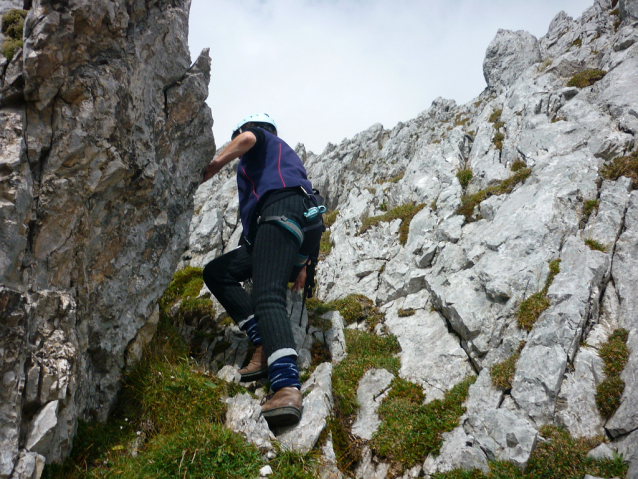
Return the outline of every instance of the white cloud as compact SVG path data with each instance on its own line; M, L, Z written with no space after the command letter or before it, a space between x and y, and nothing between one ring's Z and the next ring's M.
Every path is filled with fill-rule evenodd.
M464 103L478 95L484 88L482 64L486 48L498 29L526 30L539 37L545 34L552 18L562 9L575 18L592 4L592 0L427 0L213 0L192 0L189 42L193 58L205 47L210 47L212 63L209 103L215 120L214 133L219 146L228 140L232 129L241 118L256 112L267 112L277 120L280 135L293 146L300 141L310 150L320 153L328 142L337 143L379 122L389 129L399 121L409 120L428 107L433 99L440 96Z

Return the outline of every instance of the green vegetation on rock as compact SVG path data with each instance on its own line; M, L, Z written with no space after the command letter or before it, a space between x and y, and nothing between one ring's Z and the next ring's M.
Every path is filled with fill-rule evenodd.
M524 330L529 332L542 312L550 306L550 302L546 295L548 290L552 283L555 277L560 271L560 258L549 262L549 273L543 290L532 295L522 301L516 314L519 327Z
M404 308L399 308L398 312L398 316L401 317L407 317L411 316L415 314L415 310L412 308L402 309Z
M369 329L373 329L379 322L382 322L385 316L375 305L370 299L363 295L359 294L351 294L346 297L325 303L315 298L309 298L306 303L310 317L320 316L329 311L339 311L346 324L350 324L363 321L366 321Z
M447 391L443 400L436 399L423 405L425 397L420 386L399 378L393 380L389 394L383 401L378 411L381 423L377 432L371 440L371 446L377 455L407 468L413 467L430 454L438 455L443 441L442 434L451 431L458 426L460 417L465 411L463 404L467 398L469 388L477 378L471 376Z
M619 329L612 333L605 344L600 348L599 354L603 361L606 378L597 386L596 403L600 412L603 417L608 418L612 416L619 406L625 385L620 376L629 358L629 351L627 345L628 331L624 329Z
M10 61L12 60L17 50L23 47L23 31L25 18L27 13L26 10L14 9L5 13L2 17L2 21L1 32L5 35L5 39L1 47L2 54Z
M587 69L576 74L568 81L567 86L581 88L587 87L592 85L603 78L607 72L599 69Z
M632 180L632 189L638 189L638 150L630 155L615 158L612 162L606 164L601 170L601 174L604 179L615 181L622 176L626 176Z
M599 206L599 200L597 199L589 199L591 200L586 200L583 205L583 214L585 217L585 221L591 214L591 213L597 210Z
M175 273L172 281L159 302L160 309L161 313L169 316L178 324L197 321L206 316L215 317L215 311L212 301L207 298L197 298L204 284L202 274L202 269L189 266ZM178 311L171 312L173 306L179 302Z
M466 189L470 182L473 177L473 173L471 169L462 169L458 171L457 170L456 176L460 183L463 189Z
M502 461L489 462L490 472L486 474L479 470L456 470L444 473L433 474L431 479L581 479L587 474L597 477L625 477L628 467L618 455L612 459L596 459L588 457L587 453L603 441L600 437L596 438L574 439L566 430L550 426L542 426L539 431L545 441L539 442L532 454L528 464L524 471L514 464Z
M517 172L527 167L527 165L525 161L518 159L514 161L510 167L511 172Z
M599 251L604 252L606 252L607 247L601 243L593 239L585 239L584 241L585 243L590 249Z
M351 470L361 455L361 444L352 440L350 430L355 418L359 406L356 397L358 384L367 370L374 368L384 368L393 374L398 375L400 360L393 356L401 350L397 338L392 335L381 337L371 333L344 329L348 354L345 359L334 368L332 381L334 400L333 416L329 419L329 429L332 434L335 452L340 469L345 471Z
M491 381L494 386L499 389L506 390L511 389L516 369L516 364L520 356L520 354L525 345L525 341L521 341L516 352L512 354L509 358L500 363L495 364L490 368Z
M481 202L490 197L505 194L509 194L517 184L521 183L531 175L531 169L527 168L523 168L516 171L514 175L506 179L501 181L497 184L470 195L464 195L461 199L461 204L457 210L457 214L465 215L467 221L473 221L474 210Z
M227 408L224 398L246 392L244 388L200 371L198 365L189 358L187 346L166 314L161 314L157 333L145 351L141 361L125 378L116 408L106 423L80 422L71 455L61 464L47 466L42 477L46 479L81 479L98 478L151 479L222 477L236 479L258 476L260 468L269 463L273 470L272 478L314 478L317 474L318 460L316 451L305 454L281 451L271 461L265 461L257 448L223 426ZM196 272L193 268L176 273L173 282L160 302L166 307L198 289L193 281Z
M404 205L401 205L379 216L371 217L364 219L362 226L360 227L359 234L363 233L373 226L377 225L382 222L389 222L400 218L402 221L399 231L399 241L401 245L406 245L409 230L409 226L412 219L426 204L419 204L409 203Z
M327 229L322 234L320 242L320 247L319 252L321 260L330 253L333 245L331 239L331 234L329 229L334 223L339 213L339 210L334 210L323 215L323 219L324 225Z

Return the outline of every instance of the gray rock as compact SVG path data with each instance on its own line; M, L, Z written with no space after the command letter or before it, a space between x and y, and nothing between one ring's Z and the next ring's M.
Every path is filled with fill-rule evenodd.
M332 409L333 401L331 384L332 372L332 363L321 363L316 369L310 378L302 386L302 393L303 399L301 420L296 426L277 428L276 433L278 440L284 448L304 452L311 450L315 445L327 423L327 419Z
M638 429L629 434L616 439L612 443L618 454L622 455L623 460L627 461L630 463L626 478L629 479L634 479L638 478Z
M366 440L370 440L376 432L381 422L377 414L377 410L387 395L389 391L390 384L395 376L384 369L369 369L360 381L357 391L357 400L359 407L356 419L351 429L352 434Z
M638 18L638 2L635 0L620 0L619 5L620 15L622 19L635 22Z
M41 477L45 463L45 457L34 452L28 452L22 451L19 458L16 466L11 476L11 479L38 479Z
M364 446L363 448L361 460L355 471L355 475L356 479L386 479L390 466L391 465L379 461L378 458L374 457L371 450L368 446Z
M272 443L275 439L274 435L270 430L266 421L261 414L261 408L259 400L253 398L247 393L226 399L228 406L225 425L234 432L241 433L247 441L253 444L263 451L270 451L274 450Z
M475 469L479 469L486 473L489 472L486 456L477 442L473 438L465 433L463 427L457 427L451 432L442 434L443 443L439 456L429 455L423 465L423 470L427 477L432 474L446 472L456 469L470 470Z
M337 460L333 447L332 434L329 433L325 444L321 448L321 465L319 473L321 479L341 479L344 477L338 467Z
M614 451L605 443L601 443L600 445L588 452L587 456L597 460L612 459L614 458Z
M556 411L556 421L567 429L573 437L592 437L604 434L604 422L598 410L595 399L596 387L604 378L602 361L595 350L583 347L579 351L574 362L574 371L566 375L558 396Z
M541 58L538 40L532 35L524 31L499 30L495 38L488 47L483 65L484 76L488 86L510 86L526 68L536 63L540 62Z
M483 410L480 414L469 416L462 424L466 434L473 437L489 460L504 460L512 462L524 469L536 444L538 435L536 430L529 421L520 418L508 411L500 409Z
M241 379L241 375L236 367L229 365L227 365L217 372L217 377L225 381L233 383L239 383Z
M59 406L59 401L55 400L48 403L37 413L32 423L32 428L27 438L26 447L27 451L37 452L48 451L53 435L54 430L57 425L57 417Z
M387 314L386 325L391 333L395 335L399 341L401 348L400 356L401 360L400 376L405 379L417 383L423 387L428 402L435 399L442 399L446 391L474 372L466 353L460 345L459 339L449 332L444 318L438 313L429 310L429 296L425 290L420 293L409 296L403 304L404 309L411 308L415 309L415 314L407 317L399 317L395 308L390 309Z
M325 334L326 341L331 355L333 364L339 364L347 355L345 336L343 331L344 325L343 319L341 315L338 311L331 311L323 315L322 318L331 320L332 326Z

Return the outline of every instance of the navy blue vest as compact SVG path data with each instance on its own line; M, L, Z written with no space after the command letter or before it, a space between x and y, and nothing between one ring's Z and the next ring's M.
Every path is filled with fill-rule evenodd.
M312 185L307 178L307 174L301 160L291 147L278 137L262 129L265 140L258 151L251 150L241 157L237 170L237 178L240 214L245 237L250 238L251 221L257 205L261 198L267 193L276 190L301 186L308 193L312 194Z

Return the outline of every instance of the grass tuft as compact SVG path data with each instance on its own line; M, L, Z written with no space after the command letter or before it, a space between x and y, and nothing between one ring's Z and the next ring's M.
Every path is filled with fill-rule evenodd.
M397 207L379 216L371 217L364 219L362 226L360 227L359 234L363 233L373 226L377 225L382 222L388 222L397 219L401 219L402 221L399 231L399 241L401 245L406 245L410 223L412 219L426 204L420 204L416 205L412 203L408 203Z
M471 169L462 169L458 171L457 170L456 176L460 183L463 189L466 189L470 182L473 177L473 173Z
M606 378L597 386L596 401L597 405L600 412L603 417L608 418L612 416L619 406L625 385L620 376L625 367L629 357L629 351L626 343L628 338L628 331L624 329L620 329L613 332L606 343L600 348L599 354L603 361Z
M599 199L592 199L590 200L586 200L583 205L583 215L586 217L585 221L588 219L592 212L597 211L599 206Z
M612 162L605 165L602 169L601 174L604 179L615 181L622 176L626 176L632 180L632 189L638 189L638 150L630 155L616 158Z
M514 161L510 167L511 172L517 172L527 167L527 165L525 161L518 159Z
M567 86L581 88L587 87L592 85L603 78L607 72L599 69L589 69L580 72L576 74L568 81Z
M517 350L517 351L504 361L493 365L490 370L491 380L492 384L498 389L507 390L511 389L516 369L516 364L520 356L521 351L525 345L525 341L521 341Z
M593 239L585 239L584 241L585 243L590 249L599 251L604 252L606 252L607 248L606 246L599 242Z
M322 234L320 241L320 248L319 250L320 258L323 259L331 252L333 244L330 237L331 235L329 228L333 225L336 220L340 210L335 210L330 212L323 215L323 222L326 229Z
M446 393L443 400L435 400L423 405L425 398L421 387L399 378L393 380L391 390L379 408L379 416L382 422L377 432L371 441L371 446L377 455L407 468L412 467L422 462L423 458L431 454L438 455L443 440L442 433L451 431L458 425L460 416L466 411L462 405L466 400L470 385L474 383L477 377L470 377L455 386Z
M532 295L522 301L516 314L518 326L522 329L529 332L542 312L550 306L550 301L546 296L547 292L553 281L555 276L560 272L560 258L549 262L549 273L543 290Z
M384 320L385 316L375 305L372 300L361 294L351 294L343 298L325 303L315 298L309 298L306 303L309 314L312 318L320 316L329 311L339 311L343 318L345 323L348 324L365 321L372 330L376 325Z
M517 184L522 182L531 175L531 169L527 168L523 168L515 172L514 175L507 179L500 182L496 185L492 186L470 195L464 195L461 199L461 204L457 210L457 214L465 215L467 221L472 221L475 207L479 205L484 200L492 196L496 196L504 194L509 194Z
M405 309L401 308L398 311L398 316L401 317L407 317L412 316L415 314L415 310L413 308L409 308Z

